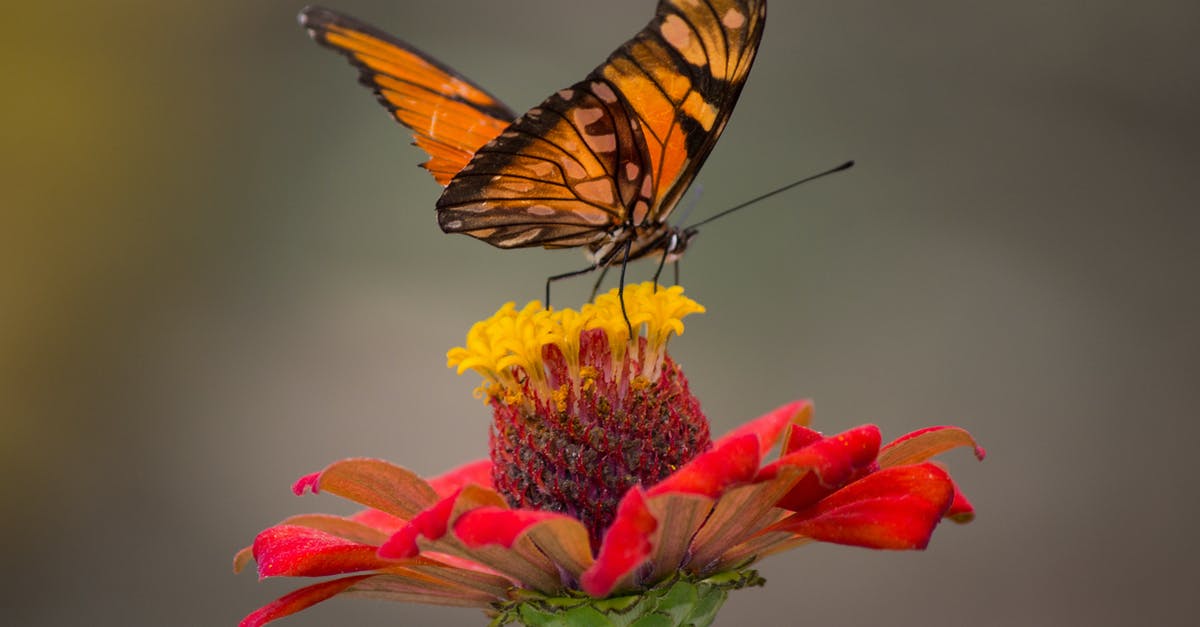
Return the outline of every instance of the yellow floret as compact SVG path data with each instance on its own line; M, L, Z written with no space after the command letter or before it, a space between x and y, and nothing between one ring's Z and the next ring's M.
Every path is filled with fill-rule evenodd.
M603 329L608 337L615 369L622 363L629 348L637 345L631 340L617 289L613 289L576 311L571 309L549 310L535 300L518 311L514 302L506 303L491 317L473 325L467 335L466 346L453 348L447 353L448 365L461 373L474 369L486 380L481 389L488 398L524 399L520 391L527 378L536 392L546 399L553 392L547 388L543 349L547 344L556 344L566 360L571 378L577 386L580 382L580 334L589 329ZM665 347L672 334L681 335L684 329L682 318L693 313L702 313L705 308L684 295L682 286L665 288L647 282L625 286L623 295L629 320L636 333L646 335L646 351L640 375L654 379L663 360Z

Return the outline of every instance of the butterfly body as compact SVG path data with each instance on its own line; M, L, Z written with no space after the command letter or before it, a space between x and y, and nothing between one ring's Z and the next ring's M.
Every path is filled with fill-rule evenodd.
M431 155L425 166L445 188L435 208L442 231L469 235L500 248L584 248L595 269L660 254L660 265L680 257L694 232L669 225L667 220L722 133L746 79L762 36L766 0L660 0L653 20L583 80L557 92L519 117L482 88L407 44L365 24L322 8L306 8L300 19L315 40L346 55L360 70L360 81L372 89L397 120L414 130L416 144Z

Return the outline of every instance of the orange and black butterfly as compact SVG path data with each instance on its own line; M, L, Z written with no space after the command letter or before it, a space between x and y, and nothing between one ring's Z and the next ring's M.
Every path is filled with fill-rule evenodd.
M766 0L660 0L652 21L583 80L557 92L520 117L481 87L406 43L357 20L323 8L306 8L299 21L316 41L345 55L360 71L360 82L369 87L397 121L415 131L415 144L431 156L423 165L445 188L436 205L438 223L445 233L465 233L502 249L538 246L549 248L586 247L591 265L584 270L551 277L549 281L619 264L660 254L659 270L682 253L696 230L669 225L667 221L724 129L749 73L763 32Z

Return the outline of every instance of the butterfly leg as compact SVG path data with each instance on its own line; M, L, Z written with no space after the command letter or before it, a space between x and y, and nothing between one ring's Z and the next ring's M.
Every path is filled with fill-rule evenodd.
M603 281L608 271L611 266L606 265L601 271L600 275L594 285L591 295L590 300L594 300Z
M619 289L618 294L622 312L628 328L630 341L632 341L635 337L632 325L627 312L625 301L623 295L623 290L625 283L625 278L626 268L628 264L630 251L633 243L632 239L625 241L619 284Z
M680 261L677 260L673 268L674 280L674 285L679 285L680 281Z
M659 278L663 270L669 254L670 252L670 247L664 247L664 253L653 276L654 289L655 293L659 282ZM677 266L676 271L677 273Z
M583 269L565 273L548 277L545 289L545 305L548 310L550 306L550 293L551 283L559 280L589 273L597 269L598 266L593 265ZM593 299L595 294L593 293Z

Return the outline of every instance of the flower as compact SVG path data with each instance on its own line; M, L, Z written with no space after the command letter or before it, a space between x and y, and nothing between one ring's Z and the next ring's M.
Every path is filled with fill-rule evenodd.
M880 549L924 549L941 518L967 523L974 511L945 470L928 459L951 448L970 446L981 460L985 453L965 430L949 426L925 428L882 446L879 428L866 424L828 437L808 427L813 410L808 400L788 403L714 440L680 367L666 353L668 339L683 332L682 318L704 309L675 288L645 284L624 287L624 310L616 289L577 311L508 304L470 330L465 346L448 352L449 366L480 373L485 382L477 392L492 409L491 456L430 480L378 459L347 459L298 480L293 492L332 492L366 507L354 516L301 515L267 529L235 557L235 571L256 560L259 576L337 577L292 592L244 618L243 627L262 625L340 594L481 608L494 617L493 623L549 624L553 620L604 620L606 612L620 613L624 621L650 612L671 616L669 624L709 624L730 590L763 582L748 566L762 558L815 540ZM631 338L625 312L637 335Z

